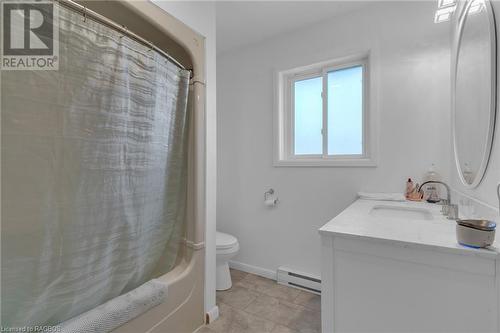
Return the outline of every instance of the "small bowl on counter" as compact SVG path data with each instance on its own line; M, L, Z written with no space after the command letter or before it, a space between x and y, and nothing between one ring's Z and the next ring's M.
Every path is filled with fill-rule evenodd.
M484 248L489 246L493 244L495 237L496 222L487 220L465 219L463 220L457 220L456 230L456 234L458 243L464 246L475 248Z

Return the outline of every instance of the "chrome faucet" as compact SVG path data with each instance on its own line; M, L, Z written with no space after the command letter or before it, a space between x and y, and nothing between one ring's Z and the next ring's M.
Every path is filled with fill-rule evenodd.
M451 204L451 191L449 186L445 183L441 181L427 181L423 183L422 183L418 189L418 192L421 192L422 187L427 184L432 183L440 184L442 185L446 188L447 192L447 198L441 200L442 206L443 204L441 211L448 219L454 220L458 219L458 205L454 204Z

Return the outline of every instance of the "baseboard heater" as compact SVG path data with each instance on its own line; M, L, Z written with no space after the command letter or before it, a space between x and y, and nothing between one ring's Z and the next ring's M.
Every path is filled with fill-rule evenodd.
M300 289L314 293L320 295L321 293L321 280L317 277L311 276L308 274L291 269L287 267L282 266L277 269L277 283Z

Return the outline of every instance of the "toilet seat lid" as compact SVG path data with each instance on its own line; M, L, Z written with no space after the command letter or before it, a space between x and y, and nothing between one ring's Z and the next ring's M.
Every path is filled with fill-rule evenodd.
M234 236L224 233L220 232L216 232L216 248L219 249L225 249L230 248L237 244L237 240Z

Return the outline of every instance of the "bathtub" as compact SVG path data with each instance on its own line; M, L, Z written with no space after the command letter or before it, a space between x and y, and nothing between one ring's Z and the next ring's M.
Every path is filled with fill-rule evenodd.
M171 271L157 279L168 285L167 301L153 308L145 313L114 330L113 332L120 333L161 332L161 333L170 332L180 333L187 332L193 332L204 323L204 248L196 250L185 245L186 257Z

